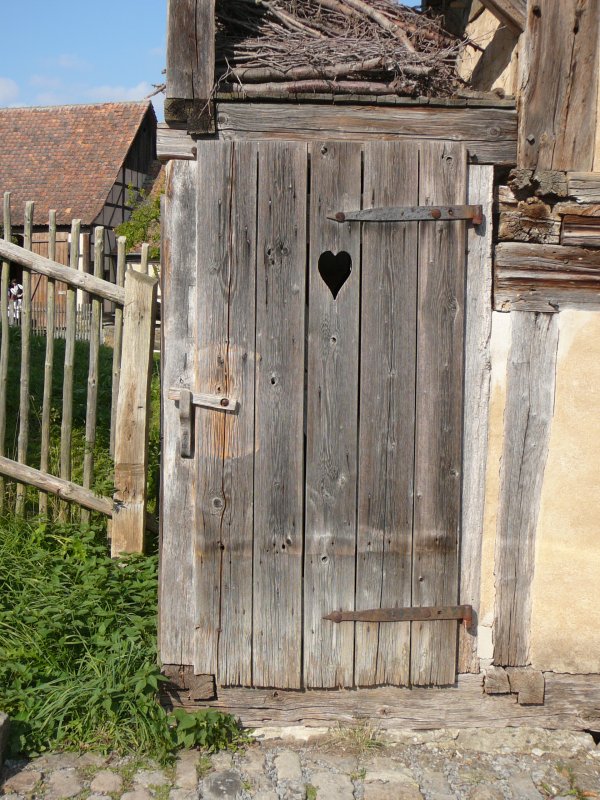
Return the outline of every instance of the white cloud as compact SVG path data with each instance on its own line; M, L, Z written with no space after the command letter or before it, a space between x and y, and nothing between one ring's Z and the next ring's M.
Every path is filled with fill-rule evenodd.
M0 77L0 105L6 105L14 102L19 95L19 87L15 81L9 78Z
M148 52L151 56L164 58L166 54L165 46L161 45L156 47L151 48Z
M51 60L53 64L64 69L80 69L85 68L89 65L87 62L76 55L65 53Z
M29 80L30 85L44 89L56 89L62 87L62 82L59 78L45 75L33 74Z
M153 91L152 85L146 81L142 81L133 87L106 85L91 87L85 90L85 93L90 100L97 102L109 102L143 100Z

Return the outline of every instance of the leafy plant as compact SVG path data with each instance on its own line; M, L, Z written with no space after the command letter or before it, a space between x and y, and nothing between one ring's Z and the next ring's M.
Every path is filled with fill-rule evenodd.
M249 741L248 737L243 733L238 722L230 715L209 709L190 713L184 709L178 708L169 717L169 723L172 729L176 748L185 748L200 747L210 752L216 751L227 748L232 743L239 744Z
M73 525L51 525L44 521L0 517L0 708L11 716L10 752L38 753L50 749L96 749L140 752L164 761L179 747L200 745L215 751L243 738L234 719L209 710L198 715L168 715L157 701L157 690L163 678L156 663L157 556L130 556L114 562L107 556L104 529L96 524L82 531Z
M130 218L115 228L117 236L126 236L126 248L128 252L144 243L149 243L149 258L158 259L160 255L160 211L162 190L159 186L159 191L150 194L142 190L138 192L129 186L129 203L133 208Z

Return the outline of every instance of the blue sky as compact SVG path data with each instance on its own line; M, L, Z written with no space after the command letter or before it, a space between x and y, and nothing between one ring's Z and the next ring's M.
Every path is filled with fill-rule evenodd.
M60 0L54 3L47 0L3 0L2 5L2 27L4 32L0 68L0 106L22 106L101 102L144 99L152 90L152 84L163 81L161 73L165 66L166 0L104 0L100 3L92 3L87 0ZM162 120L162 96L154 99L158 117ZM421 0L404 0L409 5L417 5Z
M4 32L0 68L0 106L21 106L100 102L142 99L152 91L152 84L162 81L161 71L165 66L166 0L104 0L100 3L92 3L87 0L29 0L18 2L2 2L2 27Z

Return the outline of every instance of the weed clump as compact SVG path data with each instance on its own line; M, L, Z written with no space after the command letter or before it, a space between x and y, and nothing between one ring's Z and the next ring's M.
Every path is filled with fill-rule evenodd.
M50 749L95 749L123 752L134 750L165 762L178 747L199 745L212 751L244 739L234 718L214 711L168 715L158 702L157 693L162 677L157 664L157 556L131 555L114 562L108 556L103 525L80 530L78 526L0 516L0 708L11 717L11 752L32 755Z

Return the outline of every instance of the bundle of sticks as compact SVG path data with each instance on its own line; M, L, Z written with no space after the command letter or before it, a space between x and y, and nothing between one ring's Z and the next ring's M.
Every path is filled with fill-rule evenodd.
M459 82L456 71L457 57L465 43L444 30L439 21L390 0L217 0L217 36L216 43L217 89L251 97L273 93L296 94L308 93L426 95L444 96L452 94Z

